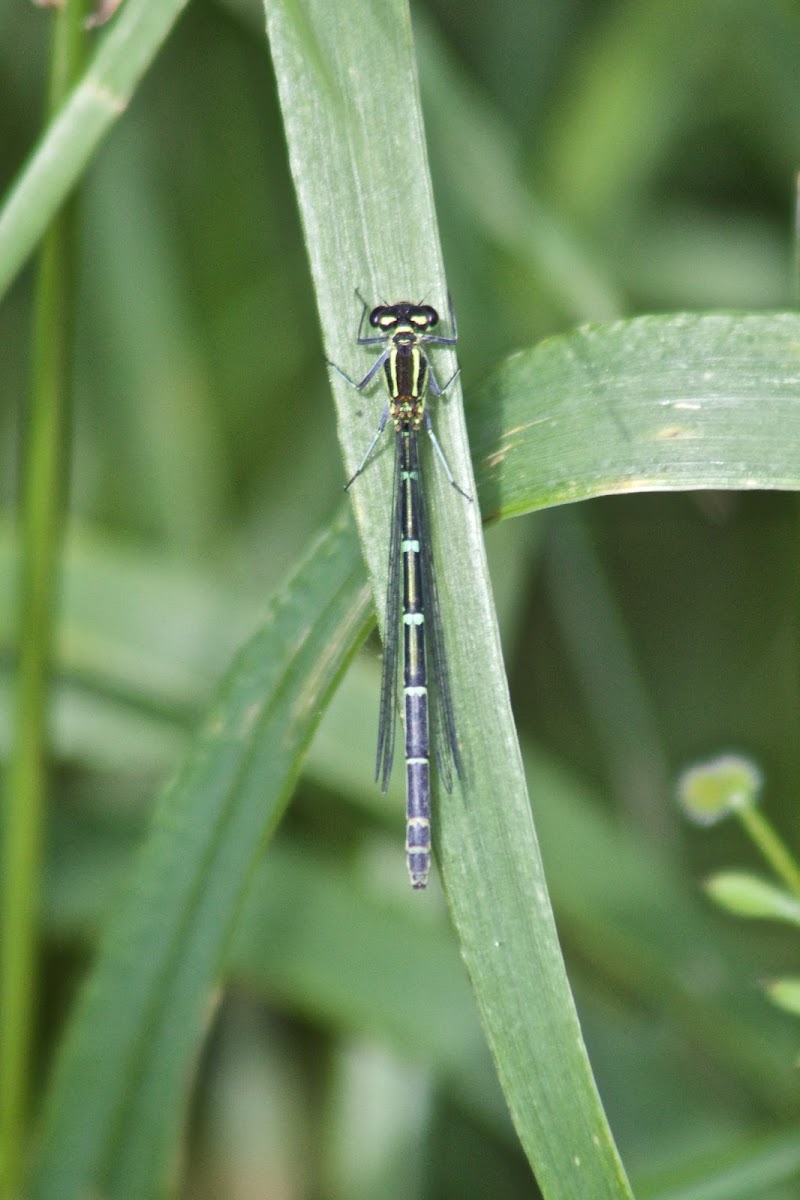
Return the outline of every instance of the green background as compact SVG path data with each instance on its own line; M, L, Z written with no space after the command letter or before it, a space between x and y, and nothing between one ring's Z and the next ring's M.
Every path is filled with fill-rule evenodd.
M695 379L732 361L730 390L761 351L756 387L743 387L728 476L700 454L683 475L671 459L664 488L747 486L747 434L768 456L761 483L796 488L796 372L777 377L768 350L786 335L781 324L716 328L624 325L615 339L556 339L581 324L652 314L787 310L795 305L793 213L800 130L800 18L789 3L636 3L415 7L415 34L429 154L448 280L458 315L463 392L483 511L490 520L556 502L561 506L486 529L511 691L559 930L598 1087L637 1196L792 1196L796 1187L796 1027L758 994L759 980L792 969L792 935L719 917L699 893L702 876L719 865L758 866L738 827L689 830L673 802L676 774L699 757L733 748L753 755L766 774L765 807L791 843L797 841L797 521L794 495L748 490L612 496L565 504L600 491L637 490L636 478L619 483L648 398L667 405L657 353ZM183 16L82 182L70 521L60 637L39 1043L43 1065L58 1035L128 855L235 650L260 624L268 600L341 500L342 465L315 302L259 4L197 2ZM372 644L355 665L314 745L272 854L277 880L234 937L232 983L198 1064L180 1190L189 1197L241 1196L247 1179L268 1195L531 1196L533 1185L480 1047L472 1002L439 899L406 896L400 782L385 803L371 787L379 669ZM12 659L12 524L29 362L32 272L26 269L4 299L0 323L0 501L5 514L0 577L0 698L6 693ZM47 67L50 15L6 0L0 4L0 172L9 184L38 135ZM572 402L589 405L596 472L564 460L546 418ZM493 474L493 456L511 429L507 392L543 416L518 483L513 463ZM300 888L331 921L323 936L266 943ZM615 393L603 381L635 359L640 333L644 370ZM426 980L411 1021L402 1001L417 972ZM341 310L342 345L356 332L357 302ZM366 283L341 263L342 295ZM539 345L534 359L505 361L507 354Z

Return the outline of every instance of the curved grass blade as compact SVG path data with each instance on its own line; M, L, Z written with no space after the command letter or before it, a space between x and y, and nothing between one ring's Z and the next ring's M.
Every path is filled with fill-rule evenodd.
M108 129L122 116L139 82L171 30L188 0L128 0L101 37L96 53L83 76L45 132L0 210L0 297L4 293L83 172Z
M463 734L461 744L468 787L459 784L435 813L438 853L447 895L494 1059L517 1132L547 1200L617 1200L631 1195L591 1074L564 968L545 885L510 705L476 505L465 505L440 472L430 472L428 496L435 546L447 544L447 566L438 579L442 618L447 627L450 680ZM350 308L353 289L392 301L421 294L442 312L447 295L427 162L408 8L401 0L353 0L345 6L309 0L300 13L292 0L268 0L268 28L290 158L329 359L349 371ZM352 497L379 612L385 603L388 472L377 460ZM456 478L474 495L456 382L436 404L436 431ZM344 381L332 377L347 464L357 464L376 420L366 400L356 405ZM456 370L451 348L437 347L434 359L443 379Z
M651 316L587 327L547 340L506 360L478 391L471 406L470 435L486 521L564 502L620 492L725 488L799 488L800 479L800 313L778 312L761 314L682 314Z
M70 1200L94 1194L124 1200L161 1195L183 1117L187 1086L232 927L253 868L285 808L304 752L328 695L369 627L369 602L351 523L341 519L319 540L271 608L265 627L242 649L180 771L159 802L150 835L137 860L124 897L102 942L99 958L79 1001L57 1064L29 1195L35 1200Z

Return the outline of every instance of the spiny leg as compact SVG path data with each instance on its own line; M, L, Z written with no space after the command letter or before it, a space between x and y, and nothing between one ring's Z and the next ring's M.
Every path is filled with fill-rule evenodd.
M386 426L389 415L389 407L387 403L384 409L377 429L372 439L360 464L352 476L343 487L346 492L355 480L364 470Z
M458 493L464 498L472 503L472 498L456 481L450 468L443 450L436 436L429 413L426 408L424 419L426 429L444 471L449 482Z

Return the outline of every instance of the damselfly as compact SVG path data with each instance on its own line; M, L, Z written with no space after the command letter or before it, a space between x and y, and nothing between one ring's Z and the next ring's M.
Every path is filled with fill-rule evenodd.
M452 308L450 312L451 337L432 333L440 318L432 306L404 301L376 306L369 314L369 325L380 332L374 336L363 336L368 306L364 303L357 339L358 346L385 346L361 381L356 382L333 363L328 363L352 386L362 392L382 368L389 394L376 431L346 490L363 471L389 421L395 431L395 462L386 605L385 644L381 689L376 774L383 792L387 790L394 752L398 693L398 651L401 626L403 631L406 788L406 852L411 885L417 890L426 887L430 868L430 723L434 729L437 762L442 782L448 794L452 788L452 770L459 776L462 770L446 657L429 521L419 455L418 434L423 424L450 484L468 501L472 499L456 482L434 430L426 400L428 389L436 398L444 394L458 374L458 369L443 387L439 385L425 349L428 345L456 346L457 334ZM432 680L430 721L426 649L430 658Z

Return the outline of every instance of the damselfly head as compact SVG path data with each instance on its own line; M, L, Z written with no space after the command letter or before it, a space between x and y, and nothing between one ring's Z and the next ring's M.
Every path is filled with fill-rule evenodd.
M417 330L423 332L435 326L439 320L438 312L430 305L415 304L408 302L399 302L392 305L380 305L373 309L369 318L370 324L388 334L399 325L408 325Z

